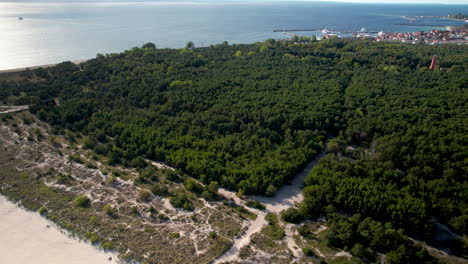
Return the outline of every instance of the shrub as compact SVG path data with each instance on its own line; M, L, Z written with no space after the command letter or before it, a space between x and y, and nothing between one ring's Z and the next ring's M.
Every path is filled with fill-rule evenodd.
M310 229L304 226L299 226L297 229L298 233L302 236L306 238L314 238L314 234L310 231Z
M99 238L96 234L89 232L88 231L85 235L85 237L89 239L92 244L94 244L98 243L100 239Z
M255 208L259 210L264 210L266 209L265 205L263 205L260 201L256 200L248 200L246 203L247 206L253 208Z
M219 186L218 182L214 181L211 181L209 185L207 186L206 190L211 193L216 194L218 193Z
M115 176L113 175L112 175L108 177L107 176L106 183L110 185L114 185L115 184L117 180Z
M84 163L80 155L78 154L74 154L69 156L69 160L72 162L74 162L82 164Z
M304 218L302 214L300 213L298 209L292 208L288 208L288 209L282 212L282 219L287 222L294 223L300 223Z
M179 176L174 170L169 169L165 169L164 168L163 173L166 177L167 180L175 182L179 182L181 180Z
M203 190L202 196L204 199L209 200L214 200L214 196L213 193L210 192L206 190L204 192Z
M217 237L217 233L215 231L211 231L209 234L209 238L214 239Z
M74 201L75 205L79 207L88 207L90 204L90 200L87 196L83 195L76 197Z
M140 201L144 202L148 202L151 201L151 192L148 190L144 189L140 189L137 195L137 199Z
M89 219L91 223L95 223L97 221L97 217L94 215L90 216L90 219Z
M154 194L160 196L166 196L168 194L168 190L166 186L162 185L155 184L150 187L150 191Z
M113 250L114 248L114 246L109 242L106 242L102 243L101 247L106 251Z
M97 169L97 166L90 162L88 162L84 165L88 168L91 169Z
M315 256L315 253L313 249L308 247L306 247L302 249L303 253L307 256L311 257Z
M180 233L178 232L174 232L169 234L169 238L176 239L180 237Z
M265 195L268 196L272 196L276 193L277 189L278 188L273 185L271 183L267 188L265 192Z
M193 205L192 204L184 192L178 192L176 195L170 198L170 201L173 206L177 208L182 208L187 210L191 210L193 209Z
M57 183L60 184L68 184L73 181L73 179L69 173L67 174L60 174L56 176Z
M141 215L140 214L137 207L132 207L131 210L130 215L137 216Z
M38 213L42 215L43 214L47 211L46 207L42 206L41 206L38 211Z
M108 216L112 216L116 214L115 213L118 211L109 204L105 204L103 208L103 210Z
M158 181L158 171L152 166L148 166L144 169L140 170L139 177L141 182L154 181L152 182ZM136 167L135 165L134 167Z
M278 219L275 214L271 213L269 213L265 216L265 220L270 224L263 228L263 233L268 237L273 240L278 240L283 239L285 235L284 231L278 223Z
M186 189L192 192L199 193L201 193L203 190L203 186L201 185L193 179L191 178L190 178L185 181L184 185Z
M165 214L161 213L160 212L157 216L159 219L164 220L168 220L169 219Z
M148 212L152 215L153 215L158 212L156 210L154 207L150 206L148 209Z

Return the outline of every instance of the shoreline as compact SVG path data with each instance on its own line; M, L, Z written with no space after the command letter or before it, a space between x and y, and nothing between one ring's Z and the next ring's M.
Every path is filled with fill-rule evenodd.
M10 69L0 70L0 74L7 73L12 73L21 72L27 70L32 70L40 68L48 68L53 67L64 62L58 62L60 63L56 63L50 64L40 65L28 67L18 68ZM77 65L88 61L91 59L81 59L83 60L78 60L70 61L73 63Z
M91 263L101 263L116 264L120 263L116 254L111 252L105 252L90 244L79 240L70 235L67 231L57 227L54 223L35 212L28 211L9 200L6 196L0 195L0 213L2 216L0 219L0 232L3 234L0 237L0 263L7 263L39 264L60 263L74 264Z

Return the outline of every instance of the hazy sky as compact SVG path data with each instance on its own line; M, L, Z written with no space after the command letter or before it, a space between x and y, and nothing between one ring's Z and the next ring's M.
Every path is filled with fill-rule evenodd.
M195 2L202 1L200 2L208 1L212 1L214 2L219 1L238 2L257 2L255 1L264 2L272 2L283 1L281 2L290 1L304 1L317 2L321 1L326 2L330 2L369 3L380 3L411 4L461 4L468 5L468 0L0 0L0 2L16 2L14 1L26 2L33 1L38 2L51 1L64 2L71 1L69 2L84 1L91 1L120 2L139 2L143 1L146 2L150 1L169 2L189 2L193 1Z
M372 3L409 3L428 4L433 4L431 3L440 4L468 4L468 0L319 0L317 1L322 1L343 2L351 2Z

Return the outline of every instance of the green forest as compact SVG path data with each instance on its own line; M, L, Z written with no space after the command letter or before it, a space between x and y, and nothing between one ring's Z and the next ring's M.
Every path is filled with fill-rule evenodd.
M446 242L454 253L464 255L467 251L466 237L468 228L468 151L467 147L468 47L455 45L416 45L333 39L296 44L290 41L268 41L246 45L229 45L225 43L198 49L190 42L185 49L159 49L151 43L116 54L102 55L78 65L66 61L52 68L27 71L23 81L0 81L0 101L10 104L31 104L30 111L53 126L56 133L71 131L88 136L84 146L109 159L109 163L141 168L146 166L142 157L167 163L207 184L214 181L225 187L251 194L272 195L327 146L327 155L306 179L304 192L305 200L293 214L298 219L315 219L321 215L328 215L334 230L357 230L367 220L366 239L360 239L358 234L348 234L357 239L330 238L331 245L350 250L357 247L363 255L368 251L391 252L393 263L424 262L428 257L407 246L402 249L397 245L410 244L404 234L426 241L435 241L437 222L446 225L461 237ZM371 235L374 227L389 236L393 246L387 246ZM437 55L439 61L434 72L428 69L433 55ZM337 212L353 215L360 220L344 218ZM404 258L405 254L420 258Z

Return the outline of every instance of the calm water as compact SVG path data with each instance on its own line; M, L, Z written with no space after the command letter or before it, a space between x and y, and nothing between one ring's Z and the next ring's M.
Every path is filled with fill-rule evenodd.
M0 70L60 62L66 60L77 60L95 57L96 53L106 53L117 52L149 42L154 42L159 47L183 47L187 41L193 41L196 46L205 46L226 40L231 43L250 43L271 38L285 38L281 33L272 33L274 29L299 29L321 28L349 30L359 30L364 26L367 30L408 32L420 30L429 30L436 26L459 25L465 23L431 18L419 19L412 24L399 16L429 16L446 15L450 13L468 13L468 5L390 5L302 2L251 3L247 2L237 3L217 1L215 2L148 2L142 3L130 2L110 3L100 2L90 3L36 2L32 3L0 2ZM24 21L17 18L23 17Z

